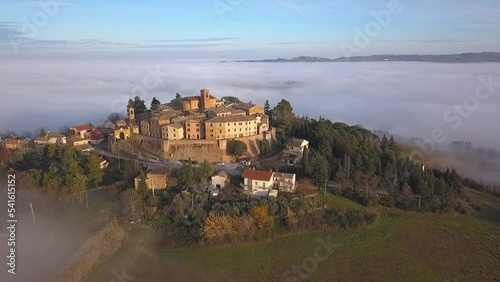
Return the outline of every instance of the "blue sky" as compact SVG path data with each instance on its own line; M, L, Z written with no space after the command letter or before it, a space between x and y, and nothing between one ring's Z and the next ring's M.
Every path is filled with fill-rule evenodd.
M159 54L169 53L171 57L184 56L223 58L228 57L247 58L287 57L303 55L338 57L346 54L341 44L357 47L357 52L351 55L423 53L442 53L500 51L500 1L494 0L419 0L361 0L357 1L325 0L310 1L300 0L220 0L154 1L108 0L104 1L90 0L46 0L36 1L2 0L0 4L0 55L11 57L13 53L25 57L49 54L62 56L66 54L135 54L139 57L146 51ZM401 11L397 13L392 13L390 22L369 38L369 43L359 49L355 42L357 28L364 30L367 25L376 21L372 12L388 11L390 1L400 2ZM57 3L55 9L44 9L40 4L46 5Z

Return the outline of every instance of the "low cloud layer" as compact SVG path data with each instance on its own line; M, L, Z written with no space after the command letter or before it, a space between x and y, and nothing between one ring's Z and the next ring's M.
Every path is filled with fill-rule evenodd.
M75 124L88 122L101 123L110 112L120 110L124 113L127 100L138 93L149 103L154 96L164 103L173 98L176 92L186 95L197 95L200 89L206 87L217 97L232 95L261 104L268 98L273 105L283 98L291 102L296 113L316 118L322 116L351 124L360 124L370 129L378 129L409 137L431 138L434 129L439 128L448 137L446 141L461 140L471 141L476 146L490 147L500 149L500 127L497 122L500 118L500 86L477 106L473 104L475 90L481 83L479 77L491 77L496 84L500 83L500 64L448 64L388 62L384 63L295 63L289 64L194 62L180 62L149 60L60 60L12 61L6 60L0 66L0 83L3 93L0 108L0 130L31 131L42 126L54 130L65 124ZM461 115L452 107L469 103L469 108ZM448 117L448 122L442 117L449 110Z

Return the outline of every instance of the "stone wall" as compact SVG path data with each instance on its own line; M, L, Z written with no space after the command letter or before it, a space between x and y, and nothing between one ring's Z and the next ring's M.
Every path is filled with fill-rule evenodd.
M163 151L162 149L164 140L157 138L152 137L138 134L132 134L132 141L138 145L139 145L146 151L156 155L162 155Z
M221 149L218 141L208 140L170 140L168 141L164 141L163 151L163 157L171 159L181 160L186 159L190 159L193 161L198 161L200 162L206 160L210 162L220 162L225 161L225 150Z
M165 158L179 160L185 160L189 159L200 162L206 160L213 162L230 162L234 158L231 156L226 154L226 144L231 140L186 140L164 140L141 135L133 135L133 141L138 144L146 150L157 155L163 156ZM269 140L273 147L276 143L276 133L274 127L268 132L254 136L235 138L235 139L243 142L246 144L248 149L247 154L248 157L253 157L258 156L260 152L259 147L261 140Z

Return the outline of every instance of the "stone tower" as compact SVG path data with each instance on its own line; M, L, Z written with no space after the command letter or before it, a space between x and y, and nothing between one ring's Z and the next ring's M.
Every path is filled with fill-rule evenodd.
M129 111L128 116L131 123L134 119L135 121L135 109L133 107L129 107L128 110Z
M201 91L200 89L200 94L201 110L205 110L209 108L210 108L210 90L206 89L202 89Z

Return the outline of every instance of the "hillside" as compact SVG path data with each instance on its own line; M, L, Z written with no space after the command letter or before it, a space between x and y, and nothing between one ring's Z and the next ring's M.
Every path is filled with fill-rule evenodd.
M288 270L293 273L293 266L302 264L305 259L312 256L316 247L318 238L326 238L331 235L334 243L338 245L331 255L323 262L319 263L316 271L309 277L313 281L452 281L495 281L500 275L498 265L500 254L500 225L484 222L483 217L477 218L467 216L439 215L423 213L394 213L386 211L376 226L370 228L332 233L300 234L279 238L273 241L226 246L199 248L167 249L152 248L144 250L133 263L128 274L143 281L164 281L165 270L170 272L169 277L186 281L234 281L235 276L240 281L280 281ZM110 269L118 269L129 264L135 252L131 250L109 260L98 268L86 281L106 281L111 279ZM498 212L494 217L500 219ZM496 208L500 207L496 200Z
M435 55L420 55L416 54L406 55L398 55L392 54L365 56L343 57L333 59L310 56L300 56L289 59L285 58L270 59L254 60L241 60L235 62L251 62L278 63L301 62L378 62L389 61L412 62L424 62L447 63L471 63L494 62L500 62L500 53L496 52L483 52L481 53L467 53L457 54Z

